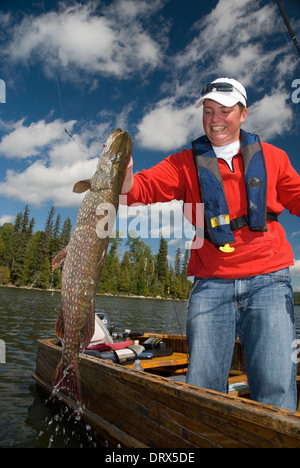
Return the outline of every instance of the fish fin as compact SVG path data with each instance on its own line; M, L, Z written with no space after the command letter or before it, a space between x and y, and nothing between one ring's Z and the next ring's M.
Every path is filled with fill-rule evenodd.
M79 373L77 361L70 363L67 358L63 357L59 363L55 371L52 384L55 391L66 388L74 397L78 402L82 402L82 398L81 394Z
M55 257L52 262L52 270L54 270L60 266L64 261L67 255L68 246L65 247L65 248L58 253Z
M87 180L83 180L76 183L73 188L73 192L78 193L82 193L90 189L91 187L90 179L85 179Z
M85 323L85 324L80 333L80 344L83 349L85 349L90 343L95 331L95 307L94 300L91 304L90 312Z
M56 320L55 327L55 333L58 338L64 338L64 321L63 317L62 310L60 310L59 314Z

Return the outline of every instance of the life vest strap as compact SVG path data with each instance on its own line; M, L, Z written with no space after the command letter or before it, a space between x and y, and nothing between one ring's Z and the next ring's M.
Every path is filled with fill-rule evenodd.
M230 226L232 231L234 231L240 229L245 226L249 225L249 216L247 215L245 215L234 219L230 221ZM266 220L269 221L278 221L278 215L277 217L276 213L268 212L266 215Z
M230 220L230 227L232 231L234 231L242 228L249 225L249 216L247 215L243 215L243 216ZM276 213L271 212L267 212L266 216L266 220L269 221L274 221L278 222L278 217ZM208 230L204 230L204 238L210 241L212 241L210 239Z

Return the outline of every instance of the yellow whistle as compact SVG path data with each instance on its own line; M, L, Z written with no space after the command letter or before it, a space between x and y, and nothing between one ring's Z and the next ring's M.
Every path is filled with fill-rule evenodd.
M235 248L230 246L230 244L225 244L224 246L220 246L219 249L221 251L225 253L230 253L234 251L235 249Z

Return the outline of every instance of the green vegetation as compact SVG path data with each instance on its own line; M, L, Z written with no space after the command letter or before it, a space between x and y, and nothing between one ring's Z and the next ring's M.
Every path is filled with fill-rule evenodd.
M186 299L190 293L191 283L187 278L187 267L189 256L189 251L186 251L183 259L179 248L177 250L174 267L168 265L168 252L166 240L162 237L160 241L159 251L157 255L153 255L149 247L137 237L130 237L125 244L127 248L121 261L118 252L121 241L119 238L112 238L110 248L107 254L99 287L99 293L108 293L143 296L156 296Z
M300 305L300 292L294 292L294 304L296 305Z
M59 288L60 284L61 275L59 271L52 272L51 263L54 256L69 242L71 231L71 223L69 217L64 223L61 229L61 218L58 214L54 223L55 209L51 207L45 226L45 230L34 233L34 218L30 219L29 210L28 206L26 206L23 213L19 213L16 218L14 225L7 223L0 227L0 284L11 284L15 286L35 287L44 289L51 287Z
M52 272L51 263L56 254L68 244L71 233L71 222L68 217L63 225L59 213L55 218L55 208L52 207L47 218L44 231L34 232L34 218L30 219L29 209L27 205L23 212L18 214L14 224L7 223L0 227L0 284L24 287L33 287L45 289L52 288L60 288L61 278L60 268ZM126 242L126 251L121 259L119 251L123 241L117 237L111 238L110 245L106 258L99 287L99 293L170 297L173 298L184 299L188 297L191 287L191 283L187 278L187 268L189 257L189 250L183 254L177 249L174 266L169 265L168 258L168 247L165 239L161 237L159 251L156 256L145 243L131 233L131 237Z

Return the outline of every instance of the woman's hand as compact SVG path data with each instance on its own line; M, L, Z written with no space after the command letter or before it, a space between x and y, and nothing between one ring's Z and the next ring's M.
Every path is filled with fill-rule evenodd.
M126 169L125 175L123 183L121 190L121 194L125 194L128 193L131 189L133 185L134 180L133 179L133 160L131 155L129 163Z

